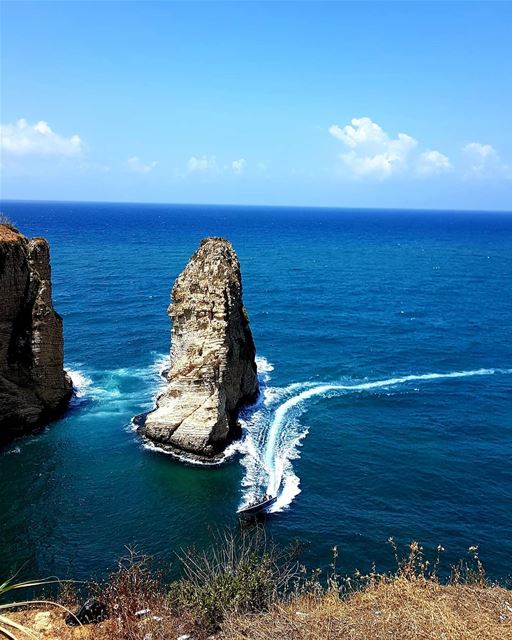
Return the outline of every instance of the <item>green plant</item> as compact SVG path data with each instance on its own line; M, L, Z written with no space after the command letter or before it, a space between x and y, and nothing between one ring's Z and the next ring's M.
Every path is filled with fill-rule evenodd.
M217 534L209 549L205 551L187 550L178 554L183 574L181 579L171 584L169 595L171 605L176 612L190 612L200 624L215 630L228 613L254 613L267 610L280 594L286 590L297 570L297 566L289 552L282 553L266 541L263 528L258 527L250 531L243 530L238 534L228 533Z

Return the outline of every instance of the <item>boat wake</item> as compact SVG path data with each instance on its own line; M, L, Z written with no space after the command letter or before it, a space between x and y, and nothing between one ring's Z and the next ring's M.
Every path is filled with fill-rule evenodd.
M274 368L263 358L258 358L258 369L262 391L258 403L246 411L242 416L244 438L238 449L242 455L241 462L245 469L245 474L242 482L243 494L241 508L245 507L265 493L278 496L278 500L269 511L278 512L286 509L300 492L300 480L293 469L293 461L299 457L301 442L309 430L307 426L300 423L299 417L305 410L307 400L353 393L373 392L387 388L406 387L409 383L438 381L449 379L512 373L512 369L481 369L443 373L431 373L389 378L375 381L351 382L332 384L301 383L282 388L269 387L270 373Z
M311 382L295 383L283 388L271 386L272 364L262 357L257 357L257 364L261 393L256 403L244 411L240 417L244 437L228 446L222 458L211 463L197 461L201 465L219 465L238 455L244 468L241 509L266 493L279 496L276 502L270 509L271 513L285 510L300 492L300 481L292 464L300 455L300 447L310 428L299 420L309 400L354 393L373 393L383 390L401 388L410 389L410 383L426 383L449 379L512 373L512 369L484 369L402 376L373 381L354 382L348 379L337 383L321 384ZM153 363L148 367L119 368L107 371L84 370L81 366L68 368L75 390L72 406L84 408L96 418L102 418L108 414L133 415L149 410L154 406L155 398L165 387L166 382L163 374L169 366L169 355L154 353ZM138 439L144 448L180 457L148 441ZM134 423L126 425L127 429L134 429ZM182 458L189 464L189 458Z

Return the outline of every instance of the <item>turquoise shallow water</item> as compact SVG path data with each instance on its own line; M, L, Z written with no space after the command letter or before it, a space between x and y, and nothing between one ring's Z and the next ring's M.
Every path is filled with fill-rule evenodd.
M28 235L43 235L51 242L55 306L64 318L67 368L72 372L79 392L67 414L43 433L20 440L0 451L0 575L24 564L26 574L82 578L105 573L130 543L167 562L177 546L207 544L212 526L237 526L236 509L259 490L278 487L280 500L265 526L278 541L298 539L310 542L306 557L309 564L328 564L330 547L338 544L341 569L369 568L373 560L384 570L393 564L385 543L391 535L402 545L415 538L428 548L444 545L447 563L461 557L469 545L477 544L491 576L502 578L512 574L512 341L512 214L328 210L146 205L3 202L2 209ZM169 322L166 312L171 284L206 235L223 235L232 241L241 261L247 307L258 352L263 394L258 405L243 415L245 438L225 464L214 468L186 466L144 446L129 424L132 416L151 407L169 347Z

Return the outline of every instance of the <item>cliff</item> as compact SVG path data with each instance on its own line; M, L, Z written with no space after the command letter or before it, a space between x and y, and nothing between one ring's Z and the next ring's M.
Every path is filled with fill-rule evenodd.
M255 348L247 317L243 306L241 276L238 258L229 242L221 238L206 238L202 243L174 284L171 303L168 312L172 320L171 359L167 389L158 397L156 409L145 416L142 432L145 436L163 445L201 457L212 458L238 433L237 420L239 409L256 398L258 391Z
M5 442L16 436L29 432L51 420L67 405L72 393L72 383L63 368L63 339L61 318L54 310L52 304L50 259L48 243L42 238L27 239L10 225L0 223L0 442Z

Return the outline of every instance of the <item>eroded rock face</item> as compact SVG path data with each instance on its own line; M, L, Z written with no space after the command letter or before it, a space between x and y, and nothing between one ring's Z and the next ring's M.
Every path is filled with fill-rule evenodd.
M42 238L27 239L10 225L0 224L0 443L31 431L52 419L67 405L72 393L72 382L63 369L63 346L62 319L54 310L52 304L50 260L48 243Z
M171 448L207 458L214 456L238 433L237 420L239 408L257 398L258 386L254 344L243 302L240 268L236 254L229 242L221 238L206 238L174 284L171 304L168 311L173 323L172 334L171 363L167 389L157 398L157 407L145 417L142 429L145 436Z

